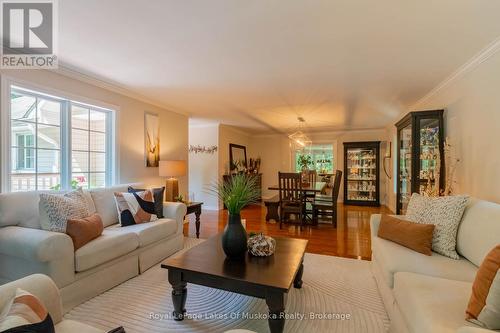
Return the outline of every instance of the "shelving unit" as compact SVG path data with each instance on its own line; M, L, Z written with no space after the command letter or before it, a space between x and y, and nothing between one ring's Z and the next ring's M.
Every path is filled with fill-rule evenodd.
M396 210L397 214L405 214L408 203L412 193L422 193L426 191L432 190L440 192L444 187L444 172L445 168L444 151L444 143L443 110L432 110L428 111L411 112L396 124L398 133L397 162L397 205Z
M344 142L344 204L374 206L380 206L379 171L379 161L380 141L375 141L371 142Z

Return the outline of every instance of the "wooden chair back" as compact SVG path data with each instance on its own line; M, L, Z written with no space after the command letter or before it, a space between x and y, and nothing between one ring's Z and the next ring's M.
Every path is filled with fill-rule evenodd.
M300 202L302 199L302 190L301 173L286 173L278 172L279 184L279 202Z
M313 185L316 183L317 179L317 171L315 170L309 170L308 173L308 182Z

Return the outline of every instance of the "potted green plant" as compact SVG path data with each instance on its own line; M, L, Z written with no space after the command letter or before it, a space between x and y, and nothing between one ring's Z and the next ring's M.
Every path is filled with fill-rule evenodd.
M302 175L301 174L302 181L304 184L308 183L308 174L309 166L313 165L312 157L309 155L302 154L304 155L299 155L297 161L298 165L300 166Z
M226 180L212 186L211 191L216 193L219 198L227 208L228 212L228 220L222 236L222 247L227 257L232 258L241 258L245 253L247 249L247 236L246 231L241 222L241 217L240 212L246 205L257 202L260 196L257 179L254 175L241 174L237 174L231 176Z

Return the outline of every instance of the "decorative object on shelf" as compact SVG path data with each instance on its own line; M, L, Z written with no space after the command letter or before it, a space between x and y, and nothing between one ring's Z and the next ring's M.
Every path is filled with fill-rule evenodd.
M146 112L144 119L145 143L145 155L146 167L158 167L160 159L160 138L159 131L160 127L159 120L159 116L156 114Z
M217 153L218 147L215 145L211 146L193 145L189 145L189 152L192 153L198 154L199 153L214 154L216 151Z
M236 174L217 184L213 184L209 189L212 193L215 193L228 209L228 221L222 236L222 247L227 257L231 259L238 259L245 255L247 248L247 233L241 222L241 217L240 212L246 205L257 202L260 195L260 191L257 182L257 177L251 175L241 174Z
M379 169L380 141L371 141L369 142L345 142L344 145L344 204L358 205L380 206Z
M247 172L255 174L258 174L260 170L261 160L261 158L259 157L255 159L251 158L250 158Z
M254 234L251 233L248 242L248 250L252 255L261 257L270 256L274 254L275 249L276 245L276 241L272 237L266 236L262 233Z
M396 214L401 215L405 215L410 198L413 193L419 193L426 196L435 197L442 195L445 183L445 179L448 175L445 174L446 164L444 153L444 119L443 121L444 110L432 110L428 111L422 111L410 112L398 122L396 123L397 131L397 173L397 187Z
M461 160L456 155L456 151L454 146L450 142L449 138L446 138L444 142L444 147L445 169L446 169L445 176L445 187L441 194L445 196L454 195L454 186L457 182L455 179L455 174L457 166Z
M230 173L243 173L247 172L247 166L248 168L247 159L246 148L245 146L229 143L229 153L230 161L229 160L230 167Z
M171 160L167 161L160 161L159 166L159 177L169 177L166 182L165 195L165 200L171 202L175 201L175 198L179 196L178 185L178 181L175 177L185 176L187 169L186 161L180 160Z

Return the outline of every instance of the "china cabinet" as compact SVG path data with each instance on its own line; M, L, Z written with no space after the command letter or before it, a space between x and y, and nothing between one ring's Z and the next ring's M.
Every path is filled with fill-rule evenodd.
M372 141L370 142L344 142L344 204L374 206L380 206L379 169L380 141Z
M425 111L411 112L408 114L396 124L397 130L397 201L396 214L405 214L408 203L412 193L426 193L432 195L439 195L444 186L444 172L445 168L444 161L444 139L443 116L444 110L434 110L430 111Z

